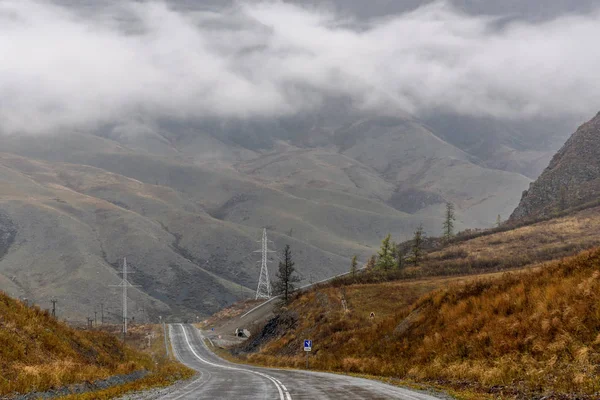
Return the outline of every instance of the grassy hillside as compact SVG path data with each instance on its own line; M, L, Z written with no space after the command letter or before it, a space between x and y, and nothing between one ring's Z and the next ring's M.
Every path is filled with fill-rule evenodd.
M30 307L0 292L0 397L15 393L41 392L71 384L96 381L116 375L122 375L142 370L151 372L136 386L167 384L183 377L190 376L191 372L184 367L167 359L155 350L149 349L144 352L128 347L123 347L115 335L105 332L76 330L56 320L45 311ZM112 388L116 392L123 391L123 388Z
M431 276L462 274L474 274L503 271L531 266L539 263L577 254L580 252L600 245L600 207L596 206L580 210L576 210L564 216L514 228L508 226L493 230L464 232L456 237L448 244L444 244L438 239L433 239L429 244L428 254L418 268L408 264L402 275L408 277ZM409 255L411 243L404 243L405 255Z
M532 398L539 395L573 395L579 398L596 398L600 385L597 368L600 356L600 250L592 250L566 260L552 262L534 270L472 279L466 282L439 280L325 287L299 296L274 320L265 326L263 342L257 337L238 350L247 361L266 365L302 367L305 361L301 341L306 338L314 339L312 364L316 369L358 373L432 383L499 395L503 398ZM346 299L349 310L344 312L341 299ZM434 287L438 289L417 299L420 295ZM375 318L369 318L370 311L375 313Z

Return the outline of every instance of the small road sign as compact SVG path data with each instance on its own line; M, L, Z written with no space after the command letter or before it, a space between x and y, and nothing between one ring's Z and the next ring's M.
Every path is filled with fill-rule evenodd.
M312 349L312 340L304 340L304 351L310 352Z

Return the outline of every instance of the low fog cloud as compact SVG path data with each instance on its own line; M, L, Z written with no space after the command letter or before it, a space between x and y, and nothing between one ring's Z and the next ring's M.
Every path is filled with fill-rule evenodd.
M249 3L215 13L179 13L163 3L119 3L88 17L46 2L27 0L0 0L0 131L11 133L49 131L66 128L84 128L137 116L141 118L265 117L280 116L318 108L325 96L348 96L357 109L390 114L403 110L419 115L438 110L468 115L508 118L590 114L600 109L600 52L596 51L600 28L600 12L579 16L567 16L537 24L518 22L502 24L492 18L465 15L442 2L360 26L331 13L279 3Z

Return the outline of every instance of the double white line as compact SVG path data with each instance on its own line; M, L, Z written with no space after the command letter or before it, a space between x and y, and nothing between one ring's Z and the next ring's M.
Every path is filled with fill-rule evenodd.
M191 344L183 324L178 324L181 326L184 336L186 342L189 348L196 358L202 362L209 365L221 368L246 372L255 374L265 378L271 381L276 387L279 393L280 400L293 400L288 390L280 381L273 377L269 375L253 370L234 367L218 364L211 362L201 357L195 350ZM203 342L202 341L202 345L205 346Z

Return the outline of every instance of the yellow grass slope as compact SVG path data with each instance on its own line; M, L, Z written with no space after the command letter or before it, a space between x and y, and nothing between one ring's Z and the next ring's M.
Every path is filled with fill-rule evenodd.
M568 395L580 398L598 398L600 387L598 365L600 361L600 250L594 250L563 261L550 263L534 271L508 274L468 282L430 281L430 285L442 287L416 300L419 294L427 289L427 284L403 282L363 285L350 285L344 289L327 287L298 296L285 312L287 328L279 331L276 338L261 346L260 351L246 355L248 361L272 365L302 367L304 361L301 340L308 338L314 339L313 366L318 369L359 373L436 383L457 388L468 388L497 395L503 398L531 398L544 394L560 397ZM341 302L342 296L346 299L350 311L344 311ZM375 311L375 318L368 318L371 311Z
M170 361L159 362L150 354L146 354L123 346L115 336L104 332L75 330L56 320L45 311L30 307L0 292L0 397L16 393L40 392L75 383L90 382L116 375L126 374L139 370L146 370L151 372L150 376L164 374L162 370L167 368L171 379L162 379L170 382L178 377L191 375L182 367L174 367Z
M520 268L577 254L581 251L600 246L600 207L596 206L573 212L564 216L519 227L477 232L465 232L460 234L449 243L438 249L433 249L418 268L407 268L416 275L474 274Z

